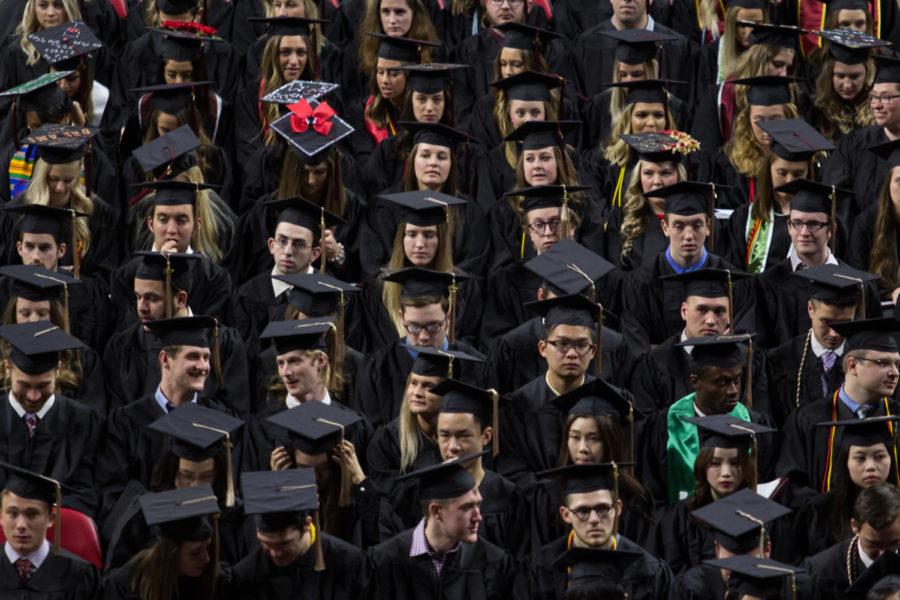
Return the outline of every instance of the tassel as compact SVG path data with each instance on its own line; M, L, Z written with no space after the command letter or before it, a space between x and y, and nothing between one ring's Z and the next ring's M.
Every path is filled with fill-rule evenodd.
M829 244L832 254L836 254L836 233L837 229L836 212L836 187L831 185L831 191L829 197L831 205L831 239Z
M81 260L80 253L76 237L76 230L75 226L77 215L75 211L70 209L71 216L72 238L72 252L74 276L76 279L80 278L80 264Z
M53 554L58 556L61 546L61 503L62 493L60 484L55 481L55 501L54 524Z
M448 337L451 344L455 343L455 333L456 319L455 315L458 287L456 281L455 273L451 272L451 283L449 287L449 294Z
M717 203L717 194L715 184L711 183L710 184L711 193L709 199L709 220L710 218L709 234L707 242L707 249L710 251L714 251L715 247L715 235L716 231L715 207Z
M760 529L759 548L760 556L765 556L765 525L763 521L744 511L740 510L735 510L736 514L749 520L758 525Z
M223 444L225 448L227 468L226 475L226 494L225 505L230 508L235 505L235 490L233 474L232 455L233 444L230 439L230 435L227 431L216 428L200 423L191 423L194 427L211 431L222 434L224 437Z
M500 453L500 435L499 394L496 389L491 388L487 390L491 395L492 403L492 427L493 431L492 446L492 456L495 457Z
M347 470L341 467L341 471L342 475L338 506L344 508L351 506L352 502L352 484ZM320 417L315 419L316 421L330 425L339 429L340 433L340 437L337 446L341 446L345 438L345 427L339 423Z
M595 368L597 377L602 377L603 373L603 306L598 304L598 314L597 321L598 325L597 338L597 347L595 357Z
M219 323L217 319L213 318L214 322L211 349L211 355L213 363L213 367L217 382L222 383L221 360L219 346Z
M164 271L164 312L165 318L172 318L173 314L173 306L172 279L173 271L168 253L162 253L166 261L166 265Z
M569 239L569 212L568 208L569 196L567 190L566 185L562 183L562 190L563 194L562 201L562 207L560 217L560 222L562 231L561 234L561 239Z
M325 210L323 206L320 209L320 259L319 257L320 265L319 269L320 273L325 273L326 267L326 254L324 236L326 230L325 215Z
M753 403L752 400L752 375L753 353L753 345L752 338L747 338L748 349L748 353L746 370L747 370L745 381L745 405L748 410L752 410Z
M310 528L311 536L311 541L315 546L315 563L314 570L320 572L325 570L325 566L321 535L316 535L316 531L320 531L319 522L319 512L317 509L314 513L313 523Z
M733 319L734 311L733 286L733 282L730 270L726 269L726 282L728 297L728 329L726 333L730 335L734 335L734 323Z

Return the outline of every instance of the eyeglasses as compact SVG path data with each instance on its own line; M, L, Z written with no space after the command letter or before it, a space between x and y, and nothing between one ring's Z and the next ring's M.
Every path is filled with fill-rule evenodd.
M879 96L874 94L869 94L869 100L870 104L877 104L881 103L885 105L889 105L896 99L900 96L900 94L892 94L894 95L887 94Z
M547 230L551 233L555 233L560 230L562 223L560 219L556 219L549 221L535 221L529 224L528 227L531 232L538 235Z
M887 370L892 368L900 370L900 361L895 360L881 359L874 359L866 357L854 357L859 361L869 362L875 365L880 369Z
M607 504L599 504L591 507L581 507L574 509L569 509L570 512L575 515L578 520L583 521L587 521L593 512L596 512L599 518L603 518L611 512L614 508L614 506Z
M500 8L504 3L508 3L510 7L518 7L524 5L524 0L489 0L490 4L495 7Z
M592 343L586 341L556 340L546 340L546 343L550 345L555 349L562 354L567 354L570 350L574 350L579 356L583 356L595 347Z
M429 335L434 335L440 332L446 320L445 318L443 321L436 321L424 324L414 323L408 322L404 320L402 322L409 334L414 335L419 335L424 329Z
M800 232L805 226L809 231L811 233L816 233L829 225L829 222L817 221L805 221L797 219L792 219L788 221L790 227Z
M305 240L292 240L286 237L282 236L277 236L275 239L275 243L279 248L284 250L289 244L294 251L302 251L308 248L307 244Z

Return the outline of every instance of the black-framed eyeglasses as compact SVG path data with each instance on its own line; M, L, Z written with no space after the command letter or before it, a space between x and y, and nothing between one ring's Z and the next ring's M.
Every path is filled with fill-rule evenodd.
M805 221L798 219L792 219L788 221L790 227L800 232L805 227L812 233L817 233L830 224L828 222L818 221Z
M587 521L590 517L592 513L596 512L599 518L604 518L614 509L614 505L606 504L605 503L589 507L579 507L575 509L568 509L579 521Z
M562 354L567 354L570 350L574 350L579 356L583 356L589 352L594 348L594 344L584 340L575 341L559 339L557 340L545 340L547 344L551 346L556 350Z
M429 335L434 335L440 332L447 318L441 321L435 321L423 324L408 322L404 320L402 321L404 326L411 335L419 335L424 329Z

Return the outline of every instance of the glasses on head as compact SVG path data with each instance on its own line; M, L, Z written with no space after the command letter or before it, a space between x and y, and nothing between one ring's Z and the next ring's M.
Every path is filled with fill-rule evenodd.
M560 219L555 219L548 221L535 221L529 224L528 227L531 232L537 235L544 233L545 231L549 231L549 233L556 233L560 230L562 223Z
M560 340L546 340L546 343L550 345L562 354L567 354L570 350L574 350L580 357L586 354L595 346L593 344L585 340L575 341L559 339Z
M599 518L603 518L609 514L614 508L611 504L600 504L590 507L579 507L575 509L569 509L571 513L575 515L578 520L583 521L587 521L593 512L596 512Z
M419 335L423 330L432 336L440 332L446 320L441 321L434 321L429 323L423 324L408 322L404 320L403 325L411 335Z
M830 224L828 222L818 221L805 221L798 219L792 219L788 221L790 227L800 232L805 227L812 233L817 233Z
M302 251L308 248L307 244L305 240L292 240L284 236L278 236L275 238L275 242L278 247L283 250L289 245L295 251Z
M900 96L900 94L886 94L882 95L870 94L869 99L870 104L880 104L889 105Z
M892 368L900 370L900 361L896 360L882 359L876 359L865 357L856 357L856 360L871 363L875 365L880 369L887 370Z

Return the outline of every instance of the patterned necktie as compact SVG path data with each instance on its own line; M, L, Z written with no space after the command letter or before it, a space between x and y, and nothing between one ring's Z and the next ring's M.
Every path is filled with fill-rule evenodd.
M833 369L838 355L832 351L825 351L819 358L819 362L823 372L821 377L824 397L829 395L833 385L833 377L834 373Z
M23 418L28 429L29 438L33 438L34 431L37 425L39 420L38 416L34 413L26 412Z
M27 583L31 576L34 570L34 565L30 560L23 558L15 560L15 565L22 583Z
M868 405L861 405L856 412L859 418L863 419L867 418L869 414L872 407Z

